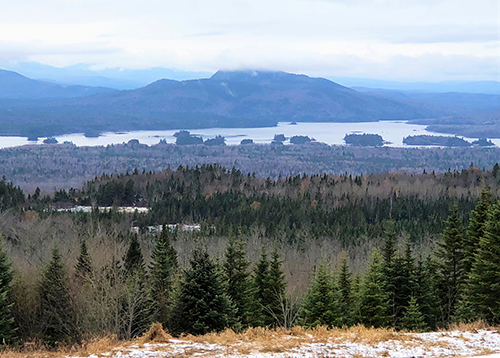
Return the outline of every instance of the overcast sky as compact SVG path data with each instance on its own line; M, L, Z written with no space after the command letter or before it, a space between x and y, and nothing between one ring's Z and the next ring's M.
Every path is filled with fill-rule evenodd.
M146 68L157 66L186 71L215 71L219 69L258 69L281 70L318 76L342 76L415 81L470 80L500 80L500 15L499 0L213 0L43 0L0 0L0 63L35 61L59 67L82 63L92 63L97 67Z

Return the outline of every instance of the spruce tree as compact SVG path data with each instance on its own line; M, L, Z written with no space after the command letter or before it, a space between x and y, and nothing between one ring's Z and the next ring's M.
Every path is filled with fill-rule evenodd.
M91 257L88 251L85 240L81 240L80 253L75 266L75 272L77 276L85 279L89 278L92 273L92 262Z
M439 298L438 285L439 287L439 277L437 273L437 267L436 262L432 260L429 255L424 262L421 261L417 264L415 274L415 297L422 313L427 327L432 330L435 330L438 326L439 317L442 317L442 309Z
M337 286L339 293L339 303L341 308L342 316L342 325L348 325L348 326L353 324L352 307L353 303L352 290L352 275L349 269L347 255L343 255L341 263L340 271L338 277L338 281Z
M451 322L456 310L466 276L464 266L464 240L462 224L458 216L458 209L454 207L450 216L446 222L446 227L442 235L443 242L438 243L439 248L436 255L439 260L438 267L441 281L440 288L441 294L440 294L443 310L443 322L446 327Z
M210 258L207 252L196 249L193 253L193 257L190 262L191 268L185 272L180 289L176 314L180 317L177 329L178 333L203 334L214 331L221 331L230 326L230 322L234 320L234 308L230 300L224 292L221 276L216 266Z
M489 211L492 205L492 196L490 192L490 188L487 187L482 190L480 200L475 209L472 211L467 231L467 234L464 238L464 250L465 248L463 263L463 267L466 274L470 273L475 257L476 252L479 244L480 238L484 236L485 224L487 220Z
M393 307L393 323L396 328L401 328L401 319L405 312L411 298L414 294L416 290L415 275L415 266L412 249L408 239L403 255L397 257L394 261L394 275L393 279L394 287L393 294L394 292Z
M268 305L269 301L266 288L267 288L269 279L269 261L265 250L263 247L259 260L254 268L252 284L253 293L253 297L251 321L251 326L265 326L265 315L264 308Z
M464 291L464 297L460 310L462 317L468 320L481 318L492 325L496 325L500 324L500 201L497 204L491 207L485 227L484 234L480 239L477 251L474 260L471 272L468 277Z
M250 325L250 316L252 308L252 289L248 271L249 263L246 257L246 253L243 242L231 238L227 247L225 255L225 261L223 265L223 270L225 282L225 289L226 293L233 303L236 310L235 312L236 318L244 329Z
M307 327L314 327L320 325L325 325L329 327L338 326L340 323L340 318L341 314L339 305L334 293L333 276L329 273L325 263L321 263L317 270L317 271L305 296L304 300L302 324Z
M51 347L54 347L61 343L68 343L73 342L78 339L75 323L75 319L68 288L67 283L66 271L58 248L56 245L52 252L52 258L44 272L40 286L41 292L40 313L43 330L42 331L42 337L45 344Z
M6 253L3 247L1 235L0 237L0 342L10 343L13 337L14 332L13 325L14 320L12 316L11 309L13 304L9 302L11 298L10 296L11 290L11 284L13 276L12 269Z
M360 276L359 271L354 278L353 282L352 283L352 299L353 297L351 309L353 317L353 324L359 324L361 321L360 307L361 303L362 281L361 274Z
M393 219L385 221L383 224L384 238L384 244L382 253L383 257L383 265L384 289L388 296L388 315L393 319L393 326L397 314L396 297L396 277L397 273L396 264L396 251L397 235L395 227L395 223Z
M124 259L124 267L125 293L123 299L123 330L122 334L125 339L131 339L143 333L148 327L152 319L152 302L149 290L146 289L146 285L147 277L142 252L138 240L137 235L133 234L131 238L130 244Z
M144 271L144 260L138 238L137 234L133 234L131 237L130 244L124 259L124 264L125 274L128 275L132 274L135 270L140 270Z
M178 268L177 253L171 245L168 230L164 224L162 231L158 237L155 249L152 255L152 260L150 268L151 282L151 296L153 301L155 320L167 326L169 319L169 311L171 307L171 300L174 280L174 276Z
M416 298L412 296L410 299L408 307L406 309L404 314L402 318L402 328L406 330L420 332L426 331L428 328L425 322L425 318L421 311L418 303Z
M265 289L265 301L264 309L265 325L276 325L282 318L284 313L283 310L284 300L286 300L286 282L284 273L281 266L282 265L282 261L276 247L272 254L271 260L269 264L269 270L267 286Z
M391 323L391 316L388 314L389 310L389 296L385 289L384 265L382 257L377 249L372 254L369 266L364 278L361 296L360 309L361 323L368 327L388 327Z

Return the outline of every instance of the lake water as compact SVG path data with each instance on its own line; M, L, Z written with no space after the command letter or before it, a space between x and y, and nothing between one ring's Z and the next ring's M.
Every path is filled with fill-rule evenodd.
M217 135L225 136L227 145L238 145L243 138L252 139L256 143L270 143L273 139L275 134L284 134L287 138L297 135L306 135L319 141L332 145L339 145L344 144L343 138L346 134L355 133L368 133L381 135L385 141L391 142L386 146L397 147L404 147L403 138L412 135L446 135L427 131L424 125L408 124L404 121L381 121L379 122L344 123L299 123L292 125L287 122L280 122L277 127L251 128L225 128L189 129L191 134L201 136L205 139L213 138ZM61 143L68 141L78 146L105 146L109 144L120 144L136 138L142 144L152 145L156 144L162 139L166 139L168 143L175 143L174 133L179 130L167 130L163 131L136 131L115 133L107 131L97 138L87 138L82 134L71 134L54 137ZM10 137L0 136L0 149L31 144L43 144L44 138L40 138L37 142L29 141L24 137ZM500 147L500 139L491 140ZM472 141L478 138L463 138Z

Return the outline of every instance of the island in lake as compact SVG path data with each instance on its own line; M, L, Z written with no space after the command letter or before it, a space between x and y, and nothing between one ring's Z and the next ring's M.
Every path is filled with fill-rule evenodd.
M349 145L358 146L382 146L384 143L383 137L377 134L346 134L344 138L345 143Z
M407 145L430 146L436 146L459 147L468 147L472 145L471 143L467 141L462 138L456 137L443 136L421 135L415 136L409 136L404 138L403 143Z

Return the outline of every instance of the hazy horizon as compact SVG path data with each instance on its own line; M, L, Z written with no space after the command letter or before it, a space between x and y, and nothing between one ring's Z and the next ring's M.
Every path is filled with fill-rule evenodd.
M235 70L244 69L277 70L329 78L360 78L407 82L477 81L500 81L500 23L498 2L494 0L437 0L402 1L390 0L306 0L244 1L215 0L209 3L197 0L183 2L146 0L142 1L52 0L42 3L30 0L2 4L0 21L0 67L10 69L20 63L33 62L58 67L88 64L92 70L117 69L141 70L161 67L177 72L212 73L218 70Z

